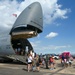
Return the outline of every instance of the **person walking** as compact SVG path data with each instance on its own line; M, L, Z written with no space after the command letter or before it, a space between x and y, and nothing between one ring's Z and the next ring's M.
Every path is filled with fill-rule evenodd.
M50 66L50 70L53 70L54 68L54 63L53 65L54 60L53 62L53 58L54 57L50 56L49 61Z
M40 68L39 57L40 56L36 55L36 66L38 73L40 70Z
M28 63L27 67L28 69L28 73L32 68L32 61L33 59L31 54L28 54Z

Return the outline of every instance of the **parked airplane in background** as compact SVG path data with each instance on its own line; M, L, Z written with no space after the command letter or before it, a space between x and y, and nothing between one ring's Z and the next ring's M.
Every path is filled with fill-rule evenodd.
M33 48L29 41L26 39L31 38L36 36L43 31L43 16L42 9L40 3L36 2L35 2L31 4L27 7L27 8L23 10L21 14L19 15L14 24L12 28L9 32L10 33L1 37L0 38L0 55L2 56L13 55L17 54L18 55L23 55L21 56L25 55L26 51L26 48L28 48L28 50L32 50L33 52Z

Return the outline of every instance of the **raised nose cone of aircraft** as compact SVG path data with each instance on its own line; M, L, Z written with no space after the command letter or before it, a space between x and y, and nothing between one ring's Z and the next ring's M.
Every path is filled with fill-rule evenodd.
M36 36L37 36L37 34L42 32L43 30L43 15L41 6L39 2L35 2L31 4L26 8L22 11L22 12L18 17L16 20L10 33L10 36L11 34L13 38L30 38Z

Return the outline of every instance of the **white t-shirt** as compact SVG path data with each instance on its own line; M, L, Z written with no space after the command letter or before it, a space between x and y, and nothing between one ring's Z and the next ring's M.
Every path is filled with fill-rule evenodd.
M32 62L32 57L30 55L28 58L28 62Z

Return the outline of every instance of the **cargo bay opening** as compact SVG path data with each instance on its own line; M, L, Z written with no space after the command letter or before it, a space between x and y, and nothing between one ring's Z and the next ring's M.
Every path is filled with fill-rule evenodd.
M16 27L18 28L14 28L11 32L10 35L11 33L11 42L13 49L17 55L23 55L27 54L27 51L28 53L31 49L34 53L32 45L30 43L27 38L31 38L35 36L37 36L37 32L38 32L36 28L32 27Z
M10 30L11 39L11 43L14 50L16 54L20 55L24 55L28 52L27 51L29 52L31 49L33 52L33 48L29 41L26 39L34 37L38 35L38 33L39 33L43 32L39 29L33 26L29 25L19 25L17 26L12 28L11 32Z
M13 49L17 55L26 55L31 49L33 52L33 48L29 41L26 39L20 39L22 38L18 39L15 39L11 38L11 41Z

